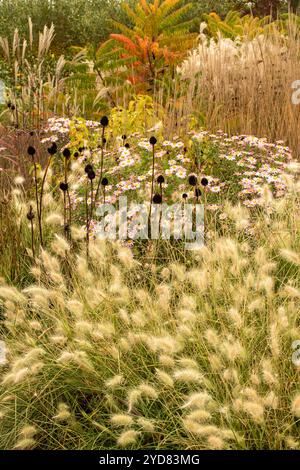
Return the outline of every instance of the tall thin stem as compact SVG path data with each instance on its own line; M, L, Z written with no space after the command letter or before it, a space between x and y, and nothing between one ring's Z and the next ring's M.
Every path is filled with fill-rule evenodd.
M100 175L98 183L93 206L92 211L94 210L97 203L100 191L101 184L103 172L104 153L104 142L105 128L103 125L102 130L102 135L101 152L100 171Z
M38 186L37 167L36 162L33 156L34 173L35 188L35 192L36 202L38 221L39 231L39 235L40 239L41 247L43 247L43 235L42 231L41 214L40 204L38 190Z

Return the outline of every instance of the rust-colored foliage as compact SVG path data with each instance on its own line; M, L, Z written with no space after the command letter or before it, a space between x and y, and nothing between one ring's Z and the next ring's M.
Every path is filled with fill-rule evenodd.
M183 0L154 0L151 4L145 0L139 0L133 9L129 7L127 3L123 3L123 8L133 25L132 29L120 22L112 21L119 33L111 34L109 40L99 47L97 65L104 70L113 70L114 74L122 76L134 84L141 83L149 85L169 68L175 66L186 53L188 49L192 47L197 35L189 32L193 20L185 20L191 9L191 3L181 6Z

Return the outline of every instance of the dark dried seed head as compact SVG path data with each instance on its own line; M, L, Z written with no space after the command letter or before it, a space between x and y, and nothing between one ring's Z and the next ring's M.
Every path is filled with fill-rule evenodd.
M201 179L201 185L205 187L208 186L208 182L209 184L207 177L206 179L205 177Z
M27 150L28 155L33 156L35 155L36 151L34 147L33 146L29 146Z
M190 185L192 186L196 186L197 184L197 177L194 175L190 175L188 180Z
M50 155L53 155L57 153L57 144L55 143L53 143L47 150Z
M153 136L149 138L151 139L149 140L150 144L154 146L157 142L157 139Z
M92 170L88 172L87 175L89 180L91 181L95 179L96 175L94 171Z
M162 198L160 194L155 194L153 198L153 203L156 204L161 204L162 202Z
M93 166L91 164L87 164L85 167L85 173L87 173L87 174L91 171L93 171Z
M104 186L104 187L108 185L108 183L109 183L107 178L105 177L104 177L101 182L102 186Z
M30 221L32 221L34 218L35 217L32 211L31 211L27 213L27 219Z
M163 184L165 181L165 179L163 175L159 175L157 179L157 183L159 184Z
M67 148L66 147L63 151L63 156L67 159L69 159L71 155L71 153L69 149Z
M106 116L104 116L102 117L100 122L103 127L107 127L109 123L108 117Z
M68 189L68 183L63 182L61 183L60 184L60 189L64 192L66 192Z
M196 198L201 197L202 193L200 189L198 188L196 188L195 191L195 196L198 197Z

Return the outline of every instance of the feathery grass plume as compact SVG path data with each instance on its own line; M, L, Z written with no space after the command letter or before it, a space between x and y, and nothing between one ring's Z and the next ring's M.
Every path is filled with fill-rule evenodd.
M138 390L140 391L141 395L147 398L155 400L158 398L158 394L154 387L146 383L143 383L138 386Z
M125 447L133 445L137 443L137 440L140 435L140 432L133 430L127 430L129 431L125 431L121 434L117 440L117 444L121 447Z
M225 381L231 383L235 384L239 384L239 378L238 373L236 369L231 368L229 369L225 369L223 373L223 377Z
M117 255L119 259L124 266L125 267L129 269L129 270L133 268L136 264L135 260L134 260L132 251L128 248L124 247L119 247L117 253Z
M278 385L278 379L275 373L274 372L271 360L267 359L266 359L262 361L262 374L264 382L271 387Z
M294 437L290 436L289 436L285 438L285 442L288 449L294 450L298 450L300 445L300 442L295 439Z
M175 361L173 357L166 354L160 354L158 358L160 364L163 366L167 368L173 368L175 365Z
M297 394L294 398L292 402L291 410L294 416L298 418L300 418L300 394Z
M213 434L215 435L219 435L220 433L220 429L216 426L207 424L207 425L197 423L197 428L195 428L195 434L200 435L198 436L206 437ZM191 420L187 420L190 422L191 422Z
M215 450L219 450L224 449L226 445L225 444L223 440L219 437L215 435L210 435L212 436L208 436L207 441L209 450L210 449Z
M50 213L45 219L45 223L52 226L62 226L63 224L63 220L62 216L58 213Z
M212 416L211 413L204 409L198 409L190 413L186 416L187 419L200 423L210 420L211 420Z
M186 383L202 383L204 377L203 376L197 369L191 368L185 368L187 369L182 369L174 371L173 375L176 381Z
M256 423L262 425L264 422L264 407L261 403L253 401L244 401L246 402L242 402L242 410Z
M21 429L20 434L23 438L31 438L35 436L37 432L37 430L35 426L30 425L26 425Z
M211 396L207 391L202 391L204 392L192 393L191 395L187 396L185 401L181 408L183 409L190 408L194 409L197 408L206 408L208 404L212 401L212 397Z
M142 391L138 388L131 390L128 394L128 400L127 398L128 404L128 413L131 413L133 409L137 404L141 398L142 394Z
M160 308L163 312L167 312L170 306L171 296L171 292L170 287L166 284L159 284L161 285L157 285L155 289L158 297L157 300L158 308Z
M59 403L58 406L57 413L54 417L53 415L53 420L60 422L67 422L71 417L72 416L69 410L69 406L67 404L63 403Z
M143 417L139 417L136 422L138 426L140 426L142 430L143 431L147 433L154 433L155 431L155 424L150 420Z
M233 362L234 362L240 359L244 359L246 356L246 351L244 347L238 339L229 336L227 340L223 340L220 346L219 347L220 350L227 359L228 361Z
M63 238L56 234L55 233L55 238L51 245L51 247L52 251L56 253L58 256L65 257L66 255L70 250L70 246L68 242Z
M208 357L208 361L212 369L216 371L221 371L219 370L223 369L224 365L221 360L218 354L209 354Z
M265 407L267 408L274 409L274 410L278 409L279 403L279 399L274 392L275 391L271 391L264 397L263 402Z
M159 382L165 386L171 388L175 387L174 386L174 381L170 375L166 372L160 369L156 369L156 376Z
M295 252L288 249L281 249L279 252L282 258L283 258L292 264L294 264L298 266L300 266L300 256Z
M0 289L0 298L11 301L12 302L17 304L21 304L21 305L26 302L26 297L20 293L17 289L17 288L10 286L1 286Z
M37 444L35 440L31 438L23 438L25 439L20 439L14 446L13 448L16 450L29 450L34 448Z
M29 376L30 372L29 368L27 367L23 367L23 368L12 372L5 375L4 376L2 383L3 385L12 384L17 384L23 382L23 380Z
M296 299L300 298L300 289L298 289L292 285L287 283L281 291L281 295L284 297L290 298L292 299Z
M161 275L162 279L166 280L165 281L169 280L171 273L169 268L165 267L161 270Z
M188 434L192 434L195 435L200 434L199 431L201 428L200 424L197 422L187 418L186 418L182 420L183 426L185 430Z
M133 419L130 415L126 414L116 414L112 416L110 420L113 425L124 427L131 426L133 423Z
M208 287L210 283L210 280L208 271L204 269L202 270L197 269L193 269L189 271L188 270L186 277L187 280L191 283L194 288L202 292L205 292Z
M125 381L123 375L117 375L105 381L105 386L108 388L112 389L117 388L123 385Z

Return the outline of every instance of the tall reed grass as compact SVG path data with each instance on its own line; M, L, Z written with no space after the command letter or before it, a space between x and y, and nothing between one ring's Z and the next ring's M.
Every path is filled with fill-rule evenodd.
M167 110L165 123L170 135L175 132L187 132L191 122L197 125L201 124L213 130L223 129L231 134L242 133L265 137L272 141L283 140L297 153L299 149L299 119L300 107L292 103L292 85L300 76L299 58L300 54L300 39L297 25L291 17L285 34L273 28L269 32L251 39L246 37L233 40L224 38L220 35L218 39L209 39L202 28L199 40L199 45L189 56L178 69L179 74L168 88L167 96L164 88L158 85L155 97L158 110L163 104Z

